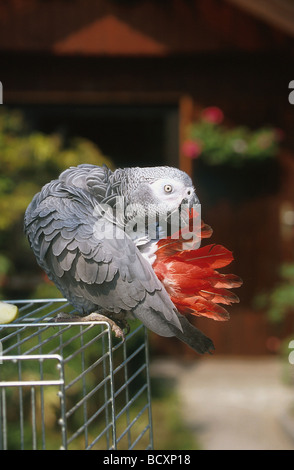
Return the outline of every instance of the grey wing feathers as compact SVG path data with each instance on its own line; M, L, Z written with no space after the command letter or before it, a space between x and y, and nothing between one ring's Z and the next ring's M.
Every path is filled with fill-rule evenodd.
M64 295L83 315L99 309L106 312L118 313L122 311L130 311L150 329L163 336L173 336L175 328L182 330L174 305L148 262L144 259L135 245L123 231L119 237L105 238L99 231L95 231L96 223L102 220L95 208L98 199L85 189L90 181L91 192L98 194L99 178L105 183L99 188L101 200L108 198L107 190L108 186L107 177L110 170L83 164L80 175L76 172L68 170L61 175L60 180L56 180L45 186L41 192L37 194L28 208L25 217L25 230L39 264ZM111 224L108 220L104 224ZM174 325L172 330L169 324Z
M110 180L110 176L112 175L112 171L105 165L101 167L89 164L83 164L76 167L71 167L62 173L59 178L66 186L76 186L88 192L94 196L99 203L103 203L108 202L109 197L113 196L114 188Z

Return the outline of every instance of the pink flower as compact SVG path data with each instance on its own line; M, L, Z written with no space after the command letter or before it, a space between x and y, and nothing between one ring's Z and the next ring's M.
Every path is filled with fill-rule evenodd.
M183 143L182 147L182 151L185 156L189 158L194 159L198 158L202 151L202 145L200 141L194 140L187 140Z
M212 106L213 107L208 107L203 110L201 114L202 120L214 124L219 124L223 121L224 117L223 111L220 108Z

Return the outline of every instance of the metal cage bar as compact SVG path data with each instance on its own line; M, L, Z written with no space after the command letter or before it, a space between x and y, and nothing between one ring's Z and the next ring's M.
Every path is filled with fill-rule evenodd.
M19 318L9 325L0 325L0 449L153 449L153 442L148 342L147 331L143 325L136 323L123 342L114 337L107 322L51 322L55 315L60 312L75 313L71 305L64 299L38 299L13 301L19 308Z

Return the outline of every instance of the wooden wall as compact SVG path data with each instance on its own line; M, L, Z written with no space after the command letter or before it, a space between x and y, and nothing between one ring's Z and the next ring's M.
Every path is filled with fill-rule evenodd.
M224 0L122 0L86 0L72 0L44 0L12 0L0 3L0 49L10 51L26 51L43 52L66 55L120 55L124 56L135 55L160 55L202 53L207 51L228 50L271 50L283 47L291 51L293 40L268 24L248 14Z

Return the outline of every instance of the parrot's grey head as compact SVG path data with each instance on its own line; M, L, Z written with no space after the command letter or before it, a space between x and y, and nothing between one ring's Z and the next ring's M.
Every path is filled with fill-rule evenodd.
M136 213L139 215L147 214L151 216L156 214L163 216L178 210L180 206L184 204L190 208L195 204L199 204L191 178L184 172L176 168L163 166L151 167L139 168L141 167L127 168L124 171L124 176L121 180L122 189L129 214Z

